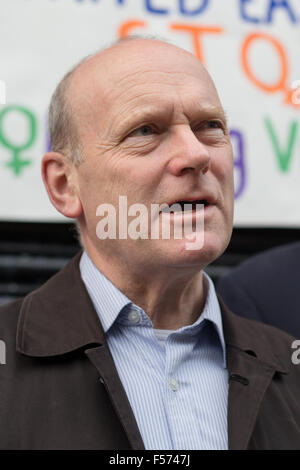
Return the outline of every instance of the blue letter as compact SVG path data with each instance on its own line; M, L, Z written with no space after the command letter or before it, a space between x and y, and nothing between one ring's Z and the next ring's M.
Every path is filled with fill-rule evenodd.
M273 11L273 9L279 7L283 7L288 11L290 18L293 23L296 23L297 21L292 10L291 9L289 4L287 0L271 0L268 13L267 16L266 22L268 22L268 23L272 21Z
M248 16L247 15L245 11L245 4L250 1L253 1L251 0L240 0L240 13L243 20L254 23L258 23L261 21L257 18L256 18Z
M246 167L245 160L244 141L242 133L236 129L230 129L230 135L231 139L236 139L236 143L237 145L234 152L234 169L236 170L235 174L235 194L234 196L237 200L242 194L245 189L246 183ZM238 175L236 175L237 171ZM238 178L238 183L237 181Z
M197 8L193 10L187 10L185 6L185 0L179 0L180 12L185 15L187 16L189 15L193 16L192 15L200 14L201 13L207 8L209 0L201 0L201 5Z
M168 10L164 9L159 9L152 6L152 0L146 0L146 7L148 11L152 13L163 14L168 14Z

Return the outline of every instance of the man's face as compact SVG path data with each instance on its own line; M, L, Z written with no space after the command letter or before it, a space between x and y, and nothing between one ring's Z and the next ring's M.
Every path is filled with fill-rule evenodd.
M84 212L80 219L85 243L94 245L98 252L110 257L117 257L132 265L155 266L195 266L203 267L218 257L225 250L231 235L233 211L233 162L232 149L222 107L212 81L198 59L182 50L158 41L136 40L116 46L84 64L74 77L70 87L70 93L84 153L84 162L76 169L79 194ZM110 203L119 211L119 196L127 196L127 206L142 202L150 210L151 204L173 203L179 201L198 201L206 199L209 204L204 210L204 246L197 250L186 250L187 239L151 239L150 229L147 239L118 239L118 218L117 223L117 239L99 240L96 234L96 226L100 219L95 212L100 204ZM128 222L134 218L129 216Z

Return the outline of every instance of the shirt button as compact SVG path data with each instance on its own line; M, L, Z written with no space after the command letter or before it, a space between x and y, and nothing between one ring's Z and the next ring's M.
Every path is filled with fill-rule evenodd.
M174 391L177 391L179 389L179 385L178 381L174 378L171 378L169 382L169 384L170 388Z
M128 319L131 323L135 324L140 322L140 314L135 310L131 310L128 315Z

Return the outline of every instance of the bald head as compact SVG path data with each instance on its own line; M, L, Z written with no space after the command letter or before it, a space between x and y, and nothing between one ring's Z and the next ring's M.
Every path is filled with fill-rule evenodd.
M126 196L128 207L137 203L149 208L151 204L169 203L173 201L198 200L207 199L214 208L207 224L209 235L206 254L200 258L204 264L223 250L232 228L233 164L232 151L226 118L213 82L205 68L195 56L177 47L158 40L137 38L124 40L84 60L62 82L64 113L56 113L60 123L67 126L67 132L55 134L65 137L63 152L79 165L70 165L57 147L43 157L43 174L52 202L59 211L68 217L77 219L80 224L84 246L105 254L106 258L125 259L130 265L134 256L137 268L144 256L151 265L154 259L159 263L162 258L167 263L184 262L185 241L164 244L164 240L149 241L149 251L133 237L113 242L114 237L98 237L98 206L119 208L119 196ZM75 151L81 151L81 160L75 159L78 154L72 152L72 146ZM54 119L52 123L54 131L56 123Z
M132 76L132 87L135 87L134 74L140 71L150 74L159 68L167 81L170 71L166 63L166 58L171 54L179 59L183 57L188 67L199 74L199 78L206 83L216 95L216 89L207 71L200 61L192 54L178 47L157 39L139 38L126 37L119 40L109 47L94 54L86 57L77 64L66 74L58 85L52 97L49 110L49 131L52 150L61 153L70 160L73 164L78 165L83 161L84 153L81 136L85 131L86 127L94 123L93 116L101 110L101 103L113 98L111 91L115 91L115 99L118 99L118 87L127 76ZM174 73L180 73L179 67Z

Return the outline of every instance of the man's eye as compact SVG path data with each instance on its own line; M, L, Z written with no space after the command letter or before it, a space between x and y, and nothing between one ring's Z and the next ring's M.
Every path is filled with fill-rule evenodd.
M221 122L220 121L212 120L213 121L208 121L203 124L202 128L216 129L220 129L223 130L223 126Z
M128 137L139 136L145 136L152 135L154 131L150 125L144 125L140 127L131 132L128 136Z

